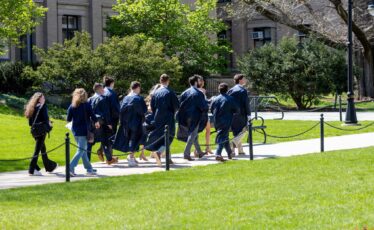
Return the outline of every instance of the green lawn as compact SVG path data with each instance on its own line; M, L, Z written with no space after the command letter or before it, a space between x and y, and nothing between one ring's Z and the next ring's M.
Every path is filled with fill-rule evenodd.
M0 191L0 228L5 229L135 229L367 229L374 227L374 154L374 148L314 154L304 156L256 161L233 161L223 164L142 175L107 178L97 180L81 181L68 184L55 184Z
M0 134L0 150L1 148L0 159L5 159L22 158L32 156L34 145L34 141L31 136L28 124L25 118L18 116L0 114L0 130L4 130ZM285 121L267 120L265 124L268 126L267 131L269 134L282 136L296 134L303 131L316 124L316 121ZM68 131L65 127L65 122L60 120L54 120L54 127L50 138L46 140L47 150L55 147L64 142L65 134ZM27 169L29 162L27 161L13 162L5 162L0 161L0 172ZM305 135L294 138L284 139L277 139L269 138L268 143L274 143L282 141L302 140L303 139L318 138L320 134L319 127L318 127ZM64 148L62 148L50 154L50 158L57 161L61 165L65 164ZM179 141L175 140L171 147L171 153L179 153L183 152L185 144ZM345 132L336 130L326 127L326 136L337 136L341 135L352 134L352 132ZM262 136L254 132L254 140L258 142L262 140ZM200 143L205 144L205 133L200 135ZM358 132L374 132L374 126L369 128ZM340 122L332 122L332 124L339 126ZM75 150L73 147L71 155L75 154ZM364 125L371 122L360 122ZM97 157L94 156L93 160L97 162ZM213 143L215 135L211 137ZM96 148L99 147L97 143ZM73 139L71 141L75 143Z

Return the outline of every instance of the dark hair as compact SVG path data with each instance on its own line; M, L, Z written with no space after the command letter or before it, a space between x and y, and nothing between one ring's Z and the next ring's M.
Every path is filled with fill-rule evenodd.
M103 88L104 87L103 84L99 83L95 83L93 87L93 89L96 93L99 88Z
M220 93L223 94L228 92L228 85L225 83L220 83L218 88Z
M234 77L235 84L239 84L239 81L243 79L244 77L245 79L245 75L243 74L236 74Z
M130 87L131 90L134 90L140 87L141 86L140 82L136 81L132 81L134 82L131 82Z
M203 79L202 78L200 75L196 75L196 74L192 76L189 78L189 84L192 86L196 85L194 84L197 83L199 79Z
M167 83L165 82L169 81L169 76L166 74L162 74L160 77L160 83Z
M108 87L114 82L114 78L110 76L106 75L103 77L103 82L106 87Z

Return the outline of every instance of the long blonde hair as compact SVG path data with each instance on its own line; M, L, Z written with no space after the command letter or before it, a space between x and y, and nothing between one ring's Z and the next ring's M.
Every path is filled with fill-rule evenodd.
M148 105L149 105L152 98L156 90L160 88L162 86L161 84L157 84L153 86L149 92L149 94L145 99L145 100L147 104Z
M35 109L35 108L38 103L40 99L43 95L41 92L36 92L30 99L26 105L25 104L25 109L24 114L26 118L31 118L33 116Z
M76 89L75 89L72 95L72 107L76 108L80 106L79 105L86 102L87 100L87 92L82 88L78 88Z

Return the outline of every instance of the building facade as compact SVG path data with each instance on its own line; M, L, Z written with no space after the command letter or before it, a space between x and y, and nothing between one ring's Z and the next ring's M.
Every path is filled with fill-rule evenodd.
M42 23L35 30L32 34L26 35L20 38L23 44L23 48L11 47L8 53L0 59L20 60L26 62L36 62L36 57L31 47L35 46L46 49L55 43L61 43L66 39L72 38L75 31L88 31L91 35L94 48L104 41L107 36L105 28L107 18L115 14L112 9L113 4L115 4L117 0L33 0L49 9ZM227 57L229 60L229 69L235 72L238 58L246 53L250 50L263 45L269 42L277 43L282 37L298 35L298 32L287 27L258 15L258 16L250 20L244 19L234 19L227 17L223 18L225 21L228 29L217 35L221 38L228 39L232 45L233 54ZM218 0L218 11L222 9L228 2L234 3L239 0ZM182 0L184 2L192 5L195 0Z
M32 34L26 35L20 38L23 44L23 48L12 47L3 59L18 60L29 62L35 62L36 58L31 47L35 45L40 48L48 48L54 43L62 43L64 40L72 37L75 31L88 31L92 37L93 46L95 47L104 41L106 37L105 26L107 17L113 15L112 5L117 1L115 0L33 0L47 8L49 8L43 21L35 30Z

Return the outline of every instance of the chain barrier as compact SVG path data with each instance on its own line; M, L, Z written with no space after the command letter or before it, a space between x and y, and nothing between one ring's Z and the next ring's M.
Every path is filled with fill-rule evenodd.
M146 146L144 146L139 150L134 153L138 153L157 143L165 138L165 135L162 135L162 136L152 143ZM88 153L89 152L85 149L81 148L75 144L74 143L70 143L71 146L75 147L80 150L84 151ZM126 153L120 154L113 154L112 156L116 157L125 156L129 155L131 153L127 152ZM92 155L92 150L91 153Z
M348 131L348 132L350 131L351 132L363 130L369 127L374 125L374 122L368 124L368 125L355 129L346 129L338 127L335 126L326 122L324 122L326 125L334 129L336 129L342 131Z
M21 161L30 160L34 158L36 158L40 155L36 155L36 156L29 157L16 159L0 159L0 162L8 162ZM65 143L63 143L54 148L44 153L41 153L41 155L46 155L55 151L59 149L65 145Z
M310 128L305 131L302 132L294 135L284 136L279 136L271 135L267 133L267 136L270 137L280 139L285 139L292 138L296 137L301 136L311 131L317 127L320 123L319 121L318 123L317 123ZM255 130L254 130L255 132L260 133L262 132Z
M216 146L227 143L227 142L231 142L237 137L234 137L230 139L219 143L211 144L199 144L199 146L204 147L209 147ZM243 131L236 136L240 136L242 135L246 132L248 131L246 130ZM215 132L217 132L216 130Z

